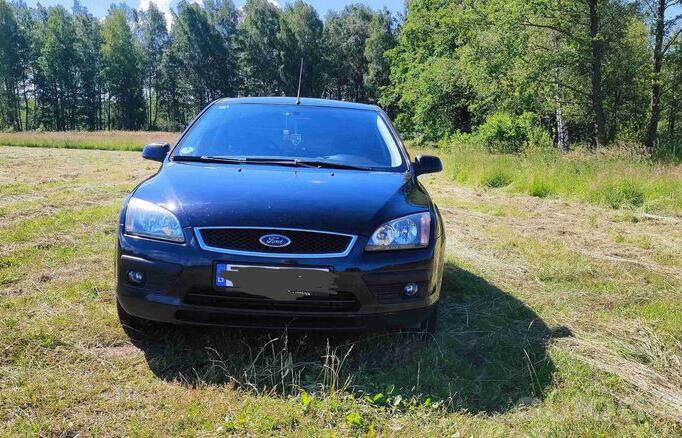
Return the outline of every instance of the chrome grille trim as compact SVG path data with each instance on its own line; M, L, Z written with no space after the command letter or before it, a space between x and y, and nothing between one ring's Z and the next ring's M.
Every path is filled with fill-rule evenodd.
M357 235L308 229L272 227L234 226L209 226L207 227L194 227L194 233L201 248L208 251L226 254L275 258L338 258L347 256L352 250L357 239ZM335 253L322 253L318 254L300 253L277 253L237 250L214 247L205 243L201 231L209 229L229 229L262 230L293 231L317 233L349 237L350 239L347 247L343 252Z

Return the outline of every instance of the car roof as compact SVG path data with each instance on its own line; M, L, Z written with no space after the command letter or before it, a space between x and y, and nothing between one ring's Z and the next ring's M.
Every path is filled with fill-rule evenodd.
M326 107L367 110L376 111L381 111L380 107L374 105L328 99L308 98L300 98L300 104L304 106L313 106ZM278 105L292 105L296 104L296 97L241 97L239 98L225 98L218 100L218 102L225 103L263 104Z

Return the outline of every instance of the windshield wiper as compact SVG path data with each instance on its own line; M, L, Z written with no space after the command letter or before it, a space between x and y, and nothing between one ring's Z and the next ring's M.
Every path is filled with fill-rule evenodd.
M291 159L283 159L264 157L227 157L205 156L187 156L177 155L172 158L173 161L186 162L220 163L231 164L254 164L277 165L297 167L320 167L316 165L304 163L299 160Z
M370 167L358 166L347 164L335 162L328 161L308 160L296 160L300 164L307 165L311 167L324 168L338 169L359 170L363 170L367 171L374 169Z
M324 161L293 159L283 159L267 157L247 157L243 158L227 157L199 156L185 156L177 155L172 158L173 161L216 163L237 164L255 164L278 165L298 167L324 168L358 170L372 170L372 168L357 166L341 163Z
M312 160L293 158L254 157L244 157L245 163L269 164L277 164L301 167L326 168L337 169L364 170L373 170L370 168L335 162L320 160Z
M269 164L290 166L299 167L318 167L313 165L303 162L297 159L280 158L262 157L247 157L243 160L247 163L260 164Z
M215 163L238 164L242 164L246 161L244 159L236 158L219 157L199 156L187 156L177 155L172 157L172 161L187 162L196 162Z

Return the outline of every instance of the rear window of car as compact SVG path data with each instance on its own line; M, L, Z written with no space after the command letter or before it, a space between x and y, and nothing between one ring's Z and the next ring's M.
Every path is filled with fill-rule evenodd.
M255 104L220 102L211 107L199 118L182 139L173 155L192 156L253 158L285 158L327 161L374 168L397 168L403 165L402 153L389 128L379 112L370 110L339 108L303 105Z

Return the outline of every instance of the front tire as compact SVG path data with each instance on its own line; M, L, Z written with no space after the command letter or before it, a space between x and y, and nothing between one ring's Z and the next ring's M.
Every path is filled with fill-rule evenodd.
M152 321L134 316L124 310L117 298L116 302L119 321L127 335L132 338L146 337L155 324Z
M438 324L439 304L436 304L430 316L420 324L420 331L425 334L432 335L436 333Z
M410 327L402 330L404 333L408 333L418 337L419 339L423 340L427 340L433 337L433 335L436 333L437 327L439 308L439 304L438 303L433 306L433 308L429 317L420 323Z

